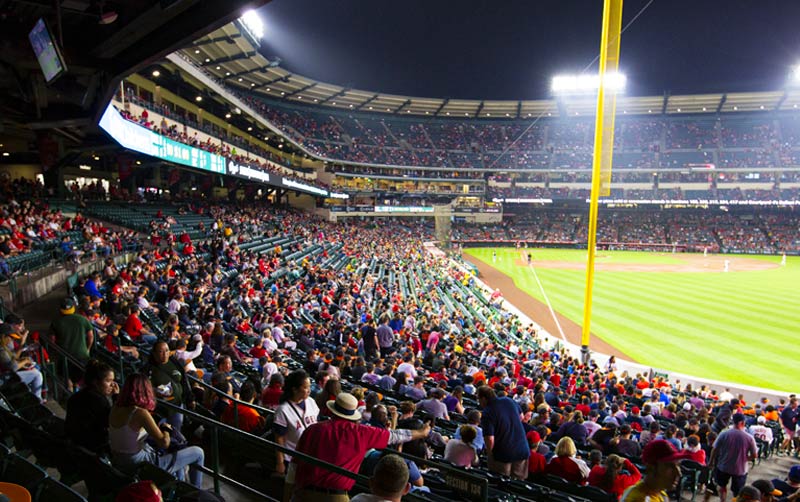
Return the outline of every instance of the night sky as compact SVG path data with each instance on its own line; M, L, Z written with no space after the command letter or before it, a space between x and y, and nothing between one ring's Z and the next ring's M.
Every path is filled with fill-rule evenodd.
M602 0L542 0L486 1L406 0L398 3L385 0L274 0L259 10L265 23L264 55L283 58L282 66L292 72L326 82L371 91L425 97L464 99L542 99L548 97L552 74L582 71L598 53L602 7ZM793 66L800 63L800 0L655 0L622 36L621 69L628 75L628 95L680 94L777 90L783 87ZM624 2L623 27L647 4L649 0L628 0Z

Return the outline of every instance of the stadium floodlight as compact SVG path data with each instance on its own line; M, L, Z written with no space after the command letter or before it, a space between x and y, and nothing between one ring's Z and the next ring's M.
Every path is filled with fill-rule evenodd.
M795 83L800 83L800 65L798 65L793 69L792 73L792 77Z
M600 85L601 80L599 74L580 74L578 75L557 75L553 77L551 84L551 91L555 94L587 94L596 92ZM605 85L608 90L615 92L622 92L625 88L627 80L624 74L616 72L610 72L605 75Z
M248 10L240 19L240 20L244 26L256 40L261 40L264 36L264 26L263 22L255 10Z

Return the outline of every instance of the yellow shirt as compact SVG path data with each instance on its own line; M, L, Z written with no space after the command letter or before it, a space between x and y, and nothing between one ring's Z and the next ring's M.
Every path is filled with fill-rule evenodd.
M670 502L667 493L663 491L655 495L649 495L645 490L644 482L640 481L624 492L619 502Z

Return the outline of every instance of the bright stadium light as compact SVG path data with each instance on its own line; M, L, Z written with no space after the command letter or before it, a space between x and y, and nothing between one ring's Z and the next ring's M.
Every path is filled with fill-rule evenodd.
M264 37L264 25L262 20L254 10L249 10L239 19L245 27L255 39L259 40Z
M588 94L597 91L600 85L600 76L597 74L581 74L579 75L557 75L552 79L551 86L552 92L556 94ZM620 92L624 91L627 80L624 74L616 72L606 74L604 83L607 89L616 92Z

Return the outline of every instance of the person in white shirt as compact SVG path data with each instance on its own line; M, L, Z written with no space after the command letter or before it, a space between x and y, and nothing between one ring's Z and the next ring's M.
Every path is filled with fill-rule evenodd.
M203 349L204 344L200 335L194 335L194 339L196 343L195 349L191 351L187 351L187 344L185 338L179 338L176 344L176 351L175 355L177 359L183 363L186 372L197 372L197 369L193 362L193 359L201 354Z
M409 353L404 358L404 362L399 365L398 366L396 371L399 373L404 373L413 379L418 376L417 371L413 363L413 354Z
M752 425L748 428L748 432L757 439L766 442L768 445L772 443L773 439L773 432L770 428L765 425L766 421L766 417L762 415L757 418L757 424Z
M724 392L720 393L719 398L719 402L729 402L735 397L730 391L730 389L726 388Z

